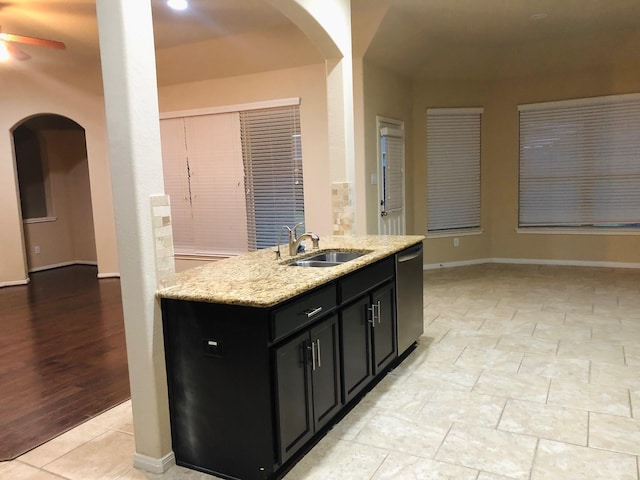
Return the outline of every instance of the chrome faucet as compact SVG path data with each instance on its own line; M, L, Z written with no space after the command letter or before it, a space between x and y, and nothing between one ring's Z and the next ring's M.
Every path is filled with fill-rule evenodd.
M319 243L320 237L316 234L311 232L307 232L297 237L296 234L296 229L303 224L302 222L297 224L292 228L285 225L281 228L278 243L276 254L277 259L281 259L280 252L280 245L282 232L286 229L288 232L288 239L289 255L292 256L296 255L301 242L307 238L312 241L314 250L319 248Z

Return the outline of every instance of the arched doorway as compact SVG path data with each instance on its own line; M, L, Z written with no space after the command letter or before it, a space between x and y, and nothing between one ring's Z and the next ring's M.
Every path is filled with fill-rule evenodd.
M25 249L29 272L75 264L86 264L95 265L97 261L85 132L81 126L69 118L52 114L44 114L31 117L21 122L12 130L24 231Z

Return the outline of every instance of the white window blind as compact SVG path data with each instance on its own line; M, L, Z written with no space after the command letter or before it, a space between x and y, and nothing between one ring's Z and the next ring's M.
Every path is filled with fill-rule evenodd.
M245 111L240 113L242 147L246 188L246 212L249 249L259 249L269 247L277 244L279 233L283 225L291 226L304 221L304 202L301 139L299 116L299 107L297 105L274 108Z
M427 116L427 227L428 233L441 233L480 229L480 179L481 135L481 108L454 108L452 109L427 109Z
M640 226L640 97L619 96L544 104L520 106L519 227L619 227Z
M170 195L172 207L172 218L175 250L179 253L188 254L214 253L219 254L238 254L247 251L247 235L244 185L238 113L221 114L161 120L161 130L166 193Z
M386 214L402 211L404 207L404 189L403 180L404 158L404 131L398 125L384 122L380 122L380 133L382 156L382 169L383 207L382 211Z

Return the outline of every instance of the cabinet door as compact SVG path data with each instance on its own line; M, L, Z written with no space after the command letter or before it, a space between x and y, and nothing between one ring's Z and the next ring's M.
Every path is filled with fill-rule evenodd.
M395 293L393 284L389 283L373 292L371 295L371 304L373 308L375 320L372 330L373 334L374 356L374 373L376 374L386 367L397 355L396 338Z
M312 352L312 382L314 419L316 431L329 421L338 411L341 406L340 376L338 319L335 315L310 330L310 335Z
M307 361L310 349L309 333L306 331L276 349L275 354L276 372L280 459L282 463L313 435L312 399L311 394L311 364Z
M363 389L373 377L370 326L369 320L370 316L369 309L370 303L368 294L342 310L340 316L342 354L343 392L345 403L349 401Z

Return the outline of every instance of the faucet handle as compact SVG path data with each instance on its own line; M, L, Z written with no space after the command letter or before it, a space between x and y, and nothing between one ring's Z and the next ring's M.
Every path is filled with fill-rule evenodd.
M299 222L301 223L297 223L291 230L293 234L293 236L294 242L297 237L296 232L297 228L303 225L305 223L303 222Z

